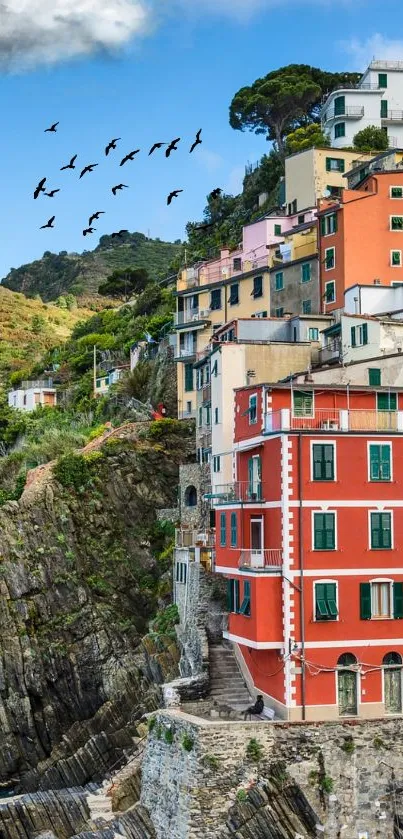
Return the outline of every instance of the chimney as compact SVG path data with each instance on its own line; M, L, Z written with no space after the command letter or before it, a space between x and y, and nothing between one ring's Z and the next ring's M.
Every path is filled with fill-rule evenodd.
M358 297L354 297L354 304L355 314L359 314Z

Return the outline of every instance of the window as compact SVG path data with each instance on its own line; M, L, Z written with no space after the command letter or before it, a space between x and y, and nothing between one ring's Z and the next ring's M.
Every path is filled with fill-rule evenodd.
M244 587L243 591L244 595L242 603L239 611L242 615L250 617L251 612L251 606L250 599L251 601L250 592L250 582L244 579Z
M192 485L191 485L186 488L184 496L184 500L185 506L190 507L197 507L197 492L196 488Z
M335 513L321 513L313 512L313 527L314 533L313 546L314 550L335 550Z
M402 263L402 251L398 250L392 250L391 253L391 266L394 267L401 267Z
M206 415L206 426L210 426L211 424L211 406L207 405L205 409Z
M336 583L322 583L318 582L314 584L315 602L315 620L336 620L338 616L336 593Z
M269 315L268 314L267 310L262 310L264 311L257 312L253 315L252 316L252 317L259 318L265 318Z
M261 297L263 294L263 280L262 276L256 276L253 280L253 290L252 294L255 299Z
M192 414L192 403L191 401L187 401L186 404L186 413L190 415Z
M334 462L334 445L330 444L312 444L312 479L315 481L334 481L335 477Z
M225 512L221 512L220 517L220 546L225 547L226 545L226 514Z
M262 498L261 466L261 460L260 455L255 455L248 459L248 498L251 500L261 500Z
M335 302L336 298L335 281L331 280L333 281L326 282L325 285L325 301L326 303L330 303Z
M311 263L303 263L301 266L301 279L302 283L309 282L311 279Z
M369 368L368 371L369 385L372 386L380 386L381 384L381 370L378 368Z
M213 459L213 471L216 473L220 472L221 468L220 460L220 456L214 456Z
M391 186L390 189L390 197L393 199L402 199L403 197L403 187L399 186Z
M337 138L345 137L345 123L343 122L335 125L334 132L334 137Z
M341 197L343 189L343 187L331 185L327 185L327 189L329 193L331 198L337 198Z
M284 309L283 307L279 307L275 309L275 317L280 318L282 318L284 314Z
M283 272L277 272L275 275L275 287L276 291L278 290L282 290L284 287L284 281Z
M333 247L325 250L325 270L330 270L335 268L335 248Z
M282 235L282 231L281 224L275 224L274 227L274 236L280 236Z
M297 199L294 199L292 202L292 214L296 214L297 212Z
M240 585L239 580L235 579L227 579L227 603L228 611L235 613L239 613L240 593Z
M362 620L374 619L403 618L403 583L384 580L360 583L360 616Z
M230 289L229 304L231 305L235 305L239 303L239 285L238 283L230 285Z
M377 393L377 410L383 412L381 411L392 412L396 412L397 408L397 397L396 393L390 392L383 392L381 393Z
M381 104L380 113L381 118L386 118L387 120L388 114L388 101L383 99L380 104Z
M305 314L311 314L311 300L309 299L302 301L302 313Z
M379 73L378 76L378 87L386 89L387 87L387 74L385 73Z
M185 364L185 391L193 391L194 387L193 382L193 365L191 364Z
M232 512L230 522L231 520L231 529L230 534L231 532L230 541L231 547L237 547L237 514L234 512Z
M390 221L390 229L393 231L403 231L403 216L391 216Z
M211 310L217 310L221 309L222 305L221 300L221 289L215 289L211 291L211 297L210 306Z
M351 327L351 345L353 348L357 346L362 346L368 344L368 324L364 323L364 324L355 327Z
M320 221L321 235L323 236L330 235L336 233L338 228L337 219L337 213L332 213L321 217Z
M198 424L200 428L203 424L203 410L201 406L198 410Z
M374 550L379 549L391 549L392 545L391 522L391 513L370 512L370 548Z
M369 444L369 476L371 481L391 481L391 444Z
M305 220L305 214L301 214L299 215L298 216L298 225L303 224L304 224Z
M175 575L176 582L186 584L187 578L187 564L183 562L177 562L176 567L176 577Z
M248 411L249 419L249 425L257 423L257 395L255 394L249 397L249 407Z
M345 113L345 96L339 96L335 98L334 103L334 114L335 116L339 115L344 115Z
M319 330L320 329L312 327L308 328L308 340L313 341L318 341L319 339Z
M326 157L326 171L334 171L344 173L345 169L345 163L344 159Z
M313 393L311 392L293 391L293 416L298 417L313 417Z
M219 362L215 361L211 369L211 376L213 376L217 377L218 373L218 363Z
M239 271L237 270L242 270L242 258L240 257L236 257L234 258L233 259L233 270Z

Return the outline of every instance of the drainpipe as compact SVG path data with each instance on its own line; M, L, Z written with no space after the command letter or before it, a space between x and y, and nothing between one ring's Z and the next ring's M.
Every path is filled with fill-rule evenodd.
M298 482L299 504L299 554L300 576L300 624L301 646L301 691L302 719L306 721L306 703L305 699L306 689L305 654L305 619L304 596L304 578L303 574L304 570L303 528L302 488L302 436L300 432L298 435Z

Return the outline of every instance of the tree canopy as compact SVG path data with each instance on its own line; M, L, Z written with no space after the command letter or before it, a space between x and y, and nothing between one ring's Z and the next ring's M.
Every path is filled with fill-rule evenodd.
M312 124L295 129L294 131L287 135L285 143L286 153L289 154L293 154L315 147L328 147L330 144L328 137L323 132L320 123L310 123Z
M257 134L266 134L266 139L273 141L280 156L285 157L285 137L296 129L319 120L321 101L323 96L340 86L356 84L361 74L351 73L332 73L307 65L291 64L273 71L261 79L257 79L251 86L241 88L234 96L230 106L230 124L234 129L241 130L249 129Z
M105 282L100 285L98 290L99 294L112 297L122 298L126 301L135 294L141 294L149 283L149 277L148 273L145 269L128 267L121 269L117 269L107 278Z
M383 131L383 129L373 125L370 125L356 134L353 139L354 148L361 151L383 151L388 149L388 140L386 132Z

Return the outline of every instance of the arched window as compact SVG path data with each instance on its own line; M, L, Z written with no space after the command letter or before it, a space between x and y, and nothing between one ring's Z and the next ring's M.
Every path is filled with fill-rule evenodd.
M342 667L348 667L353 665L357 663L357 659L356 658L353 654L349 653L343 653L339 658L337 664Z
M188 507L193 507L197 506L197 491L195 487L191 485L186 488L184 497L185 505Z
M383 665L386 666L392 666L401 665L402 663L402 657L399 653L395 652L389 652L384 656L383 661Z

